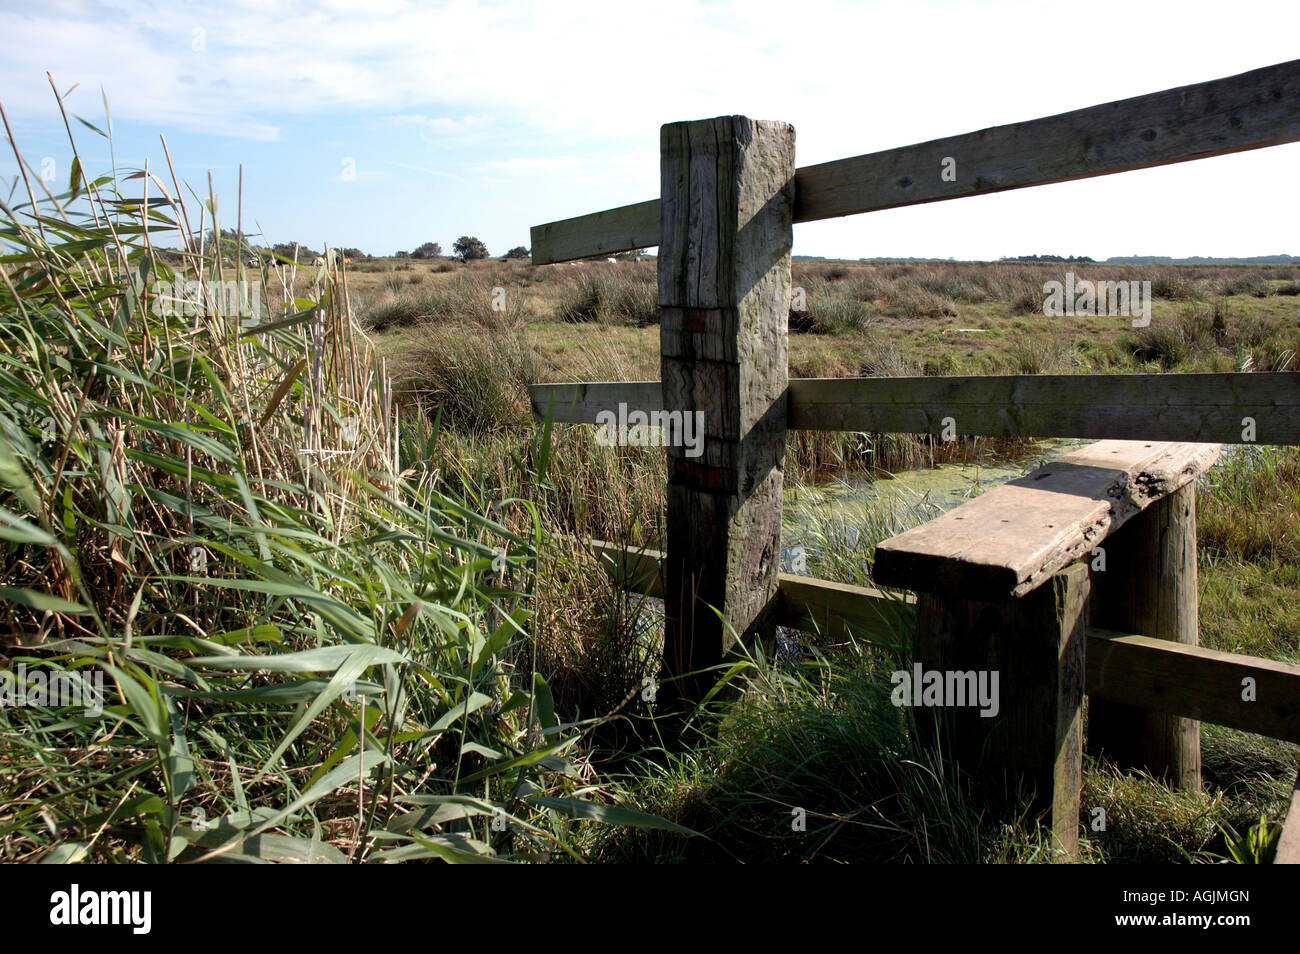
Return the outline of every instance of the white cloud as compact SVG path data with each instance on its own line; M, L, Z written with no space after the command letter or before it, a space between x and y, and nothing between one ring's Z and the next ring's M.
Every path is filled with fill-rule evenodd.
M737 113L795 124L800 166L1035 117L1227 75L1294 58L1294 0L1236 0L1228 17L1217 0L1187 0L1174 6L1093 0L1086 7L1033 2L835 2L831 0L658 0L651 6L594 0L539 4L493 0L366 0L203 3L168 0L56 0L0 11L0 93L12 117L50 117L54 111L45 69L64 87L81 80L70 108L95 121L102 82L115 115L157 126L272 140L294 119L365 115L416 128L424 142L443 148L490 142L495 161L477 164L482 176L555 183L549 199L586 212L598 181L616 203L651 198L658 188L658 127L665 122ZM804 228L811 241L890 244L932 241L935 228L967 230L953 248L1003 247L1020 232L1050 231L1072 214L1080 252L1103 242L1167 250L1170 236L1155 215L1188 221L1186 196L1211 195L1221 181L1238 192L1234 207L1195 202L1202 230L1280 238L1276 219L1296 216L1296 199L1270 197L1268 188L1289 181L1295 146L1195 165L1189 173L1132 174L1103 180L1130 184L1056 186L1052 198L973 200L980 213L940 211L961 202ZM1104 219L1069 196L1126 210ZM417 170L441 174L435 162Z
M452 173L415 164L407 163L395 160L385 160L391 165L409 170L416 171L436 176L457 179L460 177Z

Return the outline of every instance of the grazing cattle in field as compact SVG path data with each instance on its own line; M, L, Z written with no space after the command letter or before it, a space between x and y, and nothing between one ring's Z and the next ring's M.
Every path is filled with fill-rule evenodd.
M345 265L351 265L354 261L350 258L345 257L343 261Z
M254 256L248 259L247 264L248 266L253 268L260 267L260 261L258 257Z
M325 258L321 256L316 256L313 260L311 264L314 266L321 266L325 265Z
M606 259L607 264L608 263L617 263L617 259L612 257L610 257Z

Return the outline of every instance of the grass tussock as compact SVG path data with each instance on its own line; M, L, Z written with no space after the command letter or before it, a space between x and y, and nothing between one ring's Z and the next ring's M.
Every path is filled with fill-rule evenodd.
M584 269L575 282L562 296L556 312L558 319L566 323L575 324L592 322L629 324L640 327L659 323L658 288L653 276L642 270L626 273L621 269L611 274L607 269Z

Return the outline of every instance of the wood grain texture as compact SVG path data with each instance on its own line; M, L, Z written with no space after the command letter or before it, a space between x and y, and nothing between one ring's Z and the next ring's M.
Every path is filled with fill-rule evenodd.
M1247 150L1300 140L1300 59L1236 75L1054 115L799 169L796 221L806 221L1085 178ZM940 174L944 157L956 159L956 181L944 181Z
M643 382L588 382L534 385L529 388L533 414L540 421L546 420L549 414L554 423L596 423L598 414L603 410L616 410L620 402L626 403L629 412L639 410L649 412L663 409L662 389L659 381Z
M999 808L1015 810L1021 789L1033 792L1032 805L1050 813L1054 845L1068 856L1077 851L1081 781L1082 725L1089 578L1086 566L1077 563L1054 574L1046 584L1021 599L1000 604L923 593L918 602L913 659L927 672L985 672L998 674L998 711L990 718L973 706L948 706L915 712L918 733L987 785L985 793Z
M1300 444L1300 372L1107 375L1037 375L819 379L789 379L787 397L788 429L943 434L949 416L957 435L1084 438L1219 443L1243 443L1243 417L1254 421L1254 443L1281 445ZM554 395L557 422L594 423L598 412L622 400L650 411L662 406L656 382L535 384L530 390L534 411L540 418ZM665 321L677 328L675 310L664 309Z
M768 638L779 570L787 379L787 321L790 296L794 154L794 129L787 124L734 117L665 125L661 131L661 207L658 269L663 407L671 413L703 416L703 450L669 445L664 575L666 674L678 678L671 690L687 700L699 700L715 675L690 675L723 662L737 639Z
M896 645L903 634L909 630L916 598L910 594L886 593L876 589L782 573L779 578L778 621L783 625L812 632L831 641L839 641L849 637L889 646Z
M1127 703L1300 744L1300 665L1223 652L1135 634L1122 634L1096 627L1089 629L1086 692L1095 699ZM1254 679L1255 701L1243 700L1243 679Z
M532 263L539 265L655 246L659 241L659 200L651 200L531 227Z
M1036 119L805 167L798 170L794 222L803 222L1085 178L1300 141L1300 59L1226 77ZM652 201L533 227L533 261L537 264L656 245L659 239L657 201ZM947 182L941 175L943 159L956 159L956 178Z
M790 429L942 434L948 417L957 435L1096 438L1242 443L1245 416L1255 423L1254 442L1264 444L1300 444L1300 373L1257 373L1028 375L827 379L791 379L788 422Z
M1090 554L1107 536L1149 505L1195 479L1218 459L1219 445L1132 441L1101 441L1000 486L924 524L877 545L872 578L879 585L988 600L1012 600L1031 591L1064 566Z
M1157 501L1107 537L1100 550L1104 560L1094 560L1091 620L1095 626L1195 646L1199 643L1198 612L1196 520L1196 487L1190 483ZM1143 770L1186 792L1201 790L1200 726L1197 721L1141 706L1096 699L1089 707L1088 748L1095 755L1104 755L1121 768Z

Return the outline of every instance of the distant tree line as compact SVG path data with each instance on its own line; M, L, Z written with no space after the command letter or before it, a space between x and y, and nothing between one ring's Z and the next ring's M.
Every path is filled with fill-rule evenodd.
M453 256L463 262L489 258L489 252L485 243L473 236L462 235L452 245ZM430 241L422 244L410 252L403 250L396 251L393 257L400 259L431 259L443 257L443 250L439 243ZM503 254L503 260L528 258L530 254L528 247L516 246Z
M1096 263L1093 258L1086 256L1063 256L1046 254L1048 255L1031 255L1004 257L999 261L1010 262L1041 262L1064 263Z

